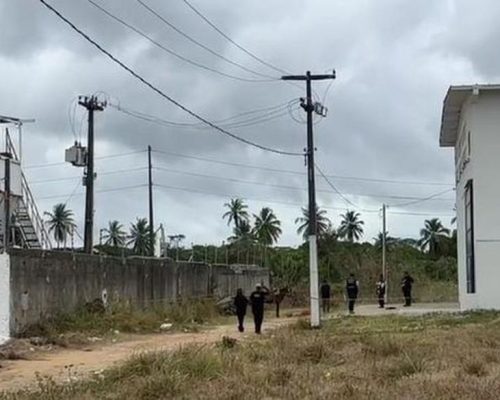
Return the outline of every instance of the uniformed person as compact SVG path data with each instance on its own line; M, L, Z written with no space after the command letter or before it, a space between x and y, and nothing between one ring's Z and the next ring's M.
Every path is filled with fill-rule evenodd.
M383 275L381 273L379 280L376 285L376 292L379 304L379 308L384 308L385 304L386 283Z
M255 325L255 333L260 335L264 314L264 306L266 297L269 293L268 289L262 286L262 284L257 284L255 291L251 293L250 297L250 301Z
M408 272L405 272L403 278L401 282L401 286L404 298L405 298L405 302L404 306L407 307L411 306L412 302L412 298L411 294L412 290L412 286L414 282L414 279L410 276Z
M244 296L242 289L237 289L237 293L234 300L234 304L236 309L236 313L238 320L238 328L239 332L244 332L244 320L246 313L247 309L248 301L247 297Z
M357 298L359 290L359 283L356 279L354 275L354 274L351 273L349 277L346 281L346 290L348 305L348 309L350 314L354 314L354 308L355 302Z

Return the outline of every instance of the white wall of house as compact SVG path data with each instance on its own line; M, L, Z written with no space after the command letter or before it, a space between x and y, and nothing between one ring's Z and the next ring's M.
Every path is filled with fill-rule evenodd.
M457 179L456 185L458 252L459 298L462 309L500 309L500 90L485 90L476 95L471 95L462 107L457 140L455 148ZM474 240L476 293L467 293L466 276L465 205L465 187L470 178L473 182Z
M10 330L10 266L9 257L5 252L0 255L0 344L7 340L9 338Z

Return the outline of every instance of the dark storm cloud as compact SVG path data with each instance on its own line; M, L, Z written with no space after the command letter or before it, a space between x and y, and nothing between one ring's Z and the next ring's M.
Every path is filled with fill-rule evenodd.
M453 182L453 158L451 152L437 147L441 103L448 85L459 82L488 81L497 77L500 60L492 50L500 32L496 22L500 8L494 1L434 1L370 0L239 2L192 0L194 4L227 33L265 59L295 74L309 69L320 74L336 67L338 76L325 100L330 115L316 126L317 161L329 174L417 181ZM64 149L75 139L67 116L76 95L103 91L116 103L176 122L197 122L128 75L53 16L35 0L6 1L0 4L0 71L3 77L0 113L36 118L38 123L26 128L25 152L27 164L61 161ZM223 203L228 199L211 194L238 195L248 200L254 213L263 205L271 205L284 223L283 243L298 243L293 222L306 200L304 176L228 166L179 157L154 155L156 165L197 174L224 176L234 181L212 179L166 172L155 172L155 184L205 192L205 196L176 189L155 189L158 221L165 223L170 232L181 232L198 242L222 240L231 233L221 218ZM304 95L304 90L281 82L249 83L230 80L181 62L104 15L85 0L72 1L52 0L53 4L96 40L168 94L213 121L267 105L272 106ZM276 156L240 144L212 130L178 129L132 119L110 107L96 116L97 154L104 155L145 149L148 144L157 149L225 161L304 172L303 158ZM134 0L94 0L171 49L209 67L248 78L253 77L193 45L153 17ZM259 64L216 34L180 1L145 1L186 32L224 56L260 72L279 77L279 73ZM272 122L233 130L243 137L277 148L300 152L305 145L305 126L285 116ZM127 222L147 214L144 192L141 188L123 192L96 194L96 216L99 227L112 218ZM443 187L378 183L338 179L333 182L345 193L378 195L423 196L439 191ZM357 196L349 198L365 211L368 241L380 229L377 211L383 201L398 205L395 199ZM96 190L145 183L143 174L138 172L98 177ZM416 235L424 217L392 217L390 230L395 235ZM146 165L144 154L100 162L97 173ZM80 175L81 171L64 165L43 170L27 170L31 180ZM336 225L339 213L348 206L337 194L318 192L318 202L327 208ZM453 201L434 201L400 209L450 215ZM34 190L39 197L71 192L77 183L35 185ZM297 187L295 191L235 182L234 179ZM69 203L80 219L84 199L77 195ZM74 129L78 138L83 110L77 108ZM40 200L43 209L68 198ZM328 83L316 83L317 98L322 98ZM318 189L333 190L318 176Z

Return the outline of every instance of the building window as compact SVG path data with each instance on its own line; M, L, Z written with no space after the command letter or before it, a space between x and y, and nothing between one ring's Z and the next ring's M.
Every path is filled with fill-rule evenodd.
M466 271L467 293L476 293L475 274L474 242L474 223L473 200L473 189L472 180L469 180L466 185L465 190L465 238L466 260Z

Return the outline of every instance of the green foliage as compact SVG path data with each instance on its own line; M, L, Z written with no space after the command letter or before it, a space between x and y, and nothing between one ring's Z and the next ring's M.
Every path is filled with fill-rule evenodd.
M258 215L254 215L255 221L253 231L255 236L259 243L263 245L267 246L271 245L277 241L282 232L281 227L281 223L271 209L267 207L263 207Z
M317 236L320 237L331 229L331 222L326 215L327 211L316 207L316 216ZM307 240L308 236L309 222L309 210L306 208L302 208L302 217L296 218L295 223L300 225L299 226L296 232L300 235L302 235L304 240Z
M244 203L243 199L237 198L233 198L235 199L231 199L229 203L225 203L223 206L229 210L223 214L223 219L227 219L227 224L230 225L234 223L235 228L238 228L243 221L248 222L249 217L248 210L247 212L248 206Z
M123 225L118 222L119 221L113 220L115 221L109 221L108 226L104 231L105 233L103 237L106 241L105 242L106 245L116 247L124 247L126 238L126 233L123 229Z
M338 230L338 236L343 239L345 239L350 242L358 241L362 236L364 232L362 227L364 223L360 218L360 214L356 212L352 211L347 211L346 213L341 215L342 219L340 226Z
M154 242L152 244L150 238L149 226L148 222L146 218L137 218L137 221L131 225L130 232L130 239L128 243L132 245L132 248L135 254L145 256L151 254L153 250L152 246Z
M53 233L58 248L62 244L66 246L68 235L71 235L76 225L73 218L74 212L66 208L66 204L62 203L54 205L52 212L45 212L44 214L50 218L47 222L49 229L49 233Z

